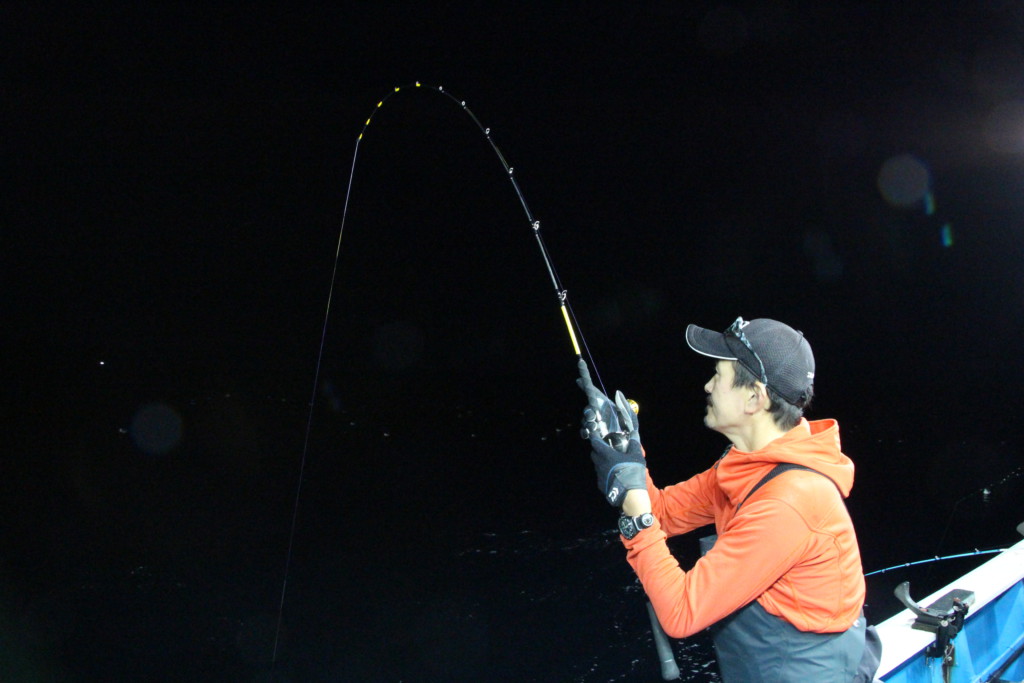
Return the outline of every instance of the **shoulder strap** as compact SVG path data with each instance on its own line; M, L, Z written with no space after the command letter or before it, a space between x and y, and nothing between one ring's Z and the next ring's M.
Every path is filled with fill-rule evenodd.
M724 450L714 465L714 468L717 469L721 461L729 452L733 448L732 444L729 444Z
M792 463L779 463L762 478L751 490L743 500L737 507L737 512L744 503L757 491L764 485L777 476L787 471L797 469L814 472L826 478L835 483L831 478L815 469L801 465Z

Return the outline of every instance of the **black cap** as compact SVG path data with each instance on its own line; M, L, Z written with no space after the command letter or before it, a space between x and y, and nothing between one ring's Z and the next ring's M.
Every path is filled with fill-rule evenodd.
M714 358L737 361L757 378L762 380L786 401L801 408L807 399L809 388L813 385L815 366L812 350L803 333L775 320L767 319L756 319L746 322L739 317L725 332L716 332L693 325L687 326L686 339L689 346L698 353Z

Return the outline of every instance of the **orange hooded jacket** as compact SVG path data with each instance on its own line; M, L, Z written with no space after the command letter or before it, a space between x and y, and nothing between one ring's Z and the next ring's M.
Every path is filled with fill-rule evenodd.
M840 451L838 424L834 420L802 421L797 426L759 451L745 452L733 447L710 469L674 486L658 489L648 475L647 484L656 520L653 526L622 542L628 550L627 559L639 578L666 632L675 638L689 637L755 600L769 613L784 619L801 631L830 633L846 631L858 619L865 597L865 584L856 534L842 498L847 497L853 484L854 463ZM719 535L714 547L687 572L682 570L664 542L667 537L682 534L713 522ZM822 473L792 470L767 482L749 500L743 501L754 486L778 463L795 463Z

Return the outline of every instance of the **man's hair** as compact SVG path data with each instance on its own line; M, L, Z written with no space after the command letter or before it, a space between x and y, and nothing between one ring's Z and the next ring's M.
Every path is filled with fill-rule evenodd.
M813 397L813 384L807 388L806 398L802 406L798 407L788 402L769 386L767 388L767 393L770 400L770 407L769 412L777 426L787 431L797 425L804 412L809 406ZM733 388L752 388L758 380L751 372L738 362L732 361L734 369Z

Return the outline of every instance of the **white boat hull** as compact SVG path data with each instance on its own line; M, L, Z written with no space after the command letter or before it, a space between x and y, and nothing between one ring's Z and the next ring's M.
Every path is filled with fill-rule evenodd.
M964 683L1024 680L1024 656L1019 654L1024 642L1024 540L1012 547L923 600L919 603L927 606L953 589L965 589L975 593L975 601L968 613L962 629L953 640L955 651L955 663L946 673L940 659L925 657L925 651L935 640L935 634L913 628L916 616L908 608L877 626L883 647L877 678L888 683Z

